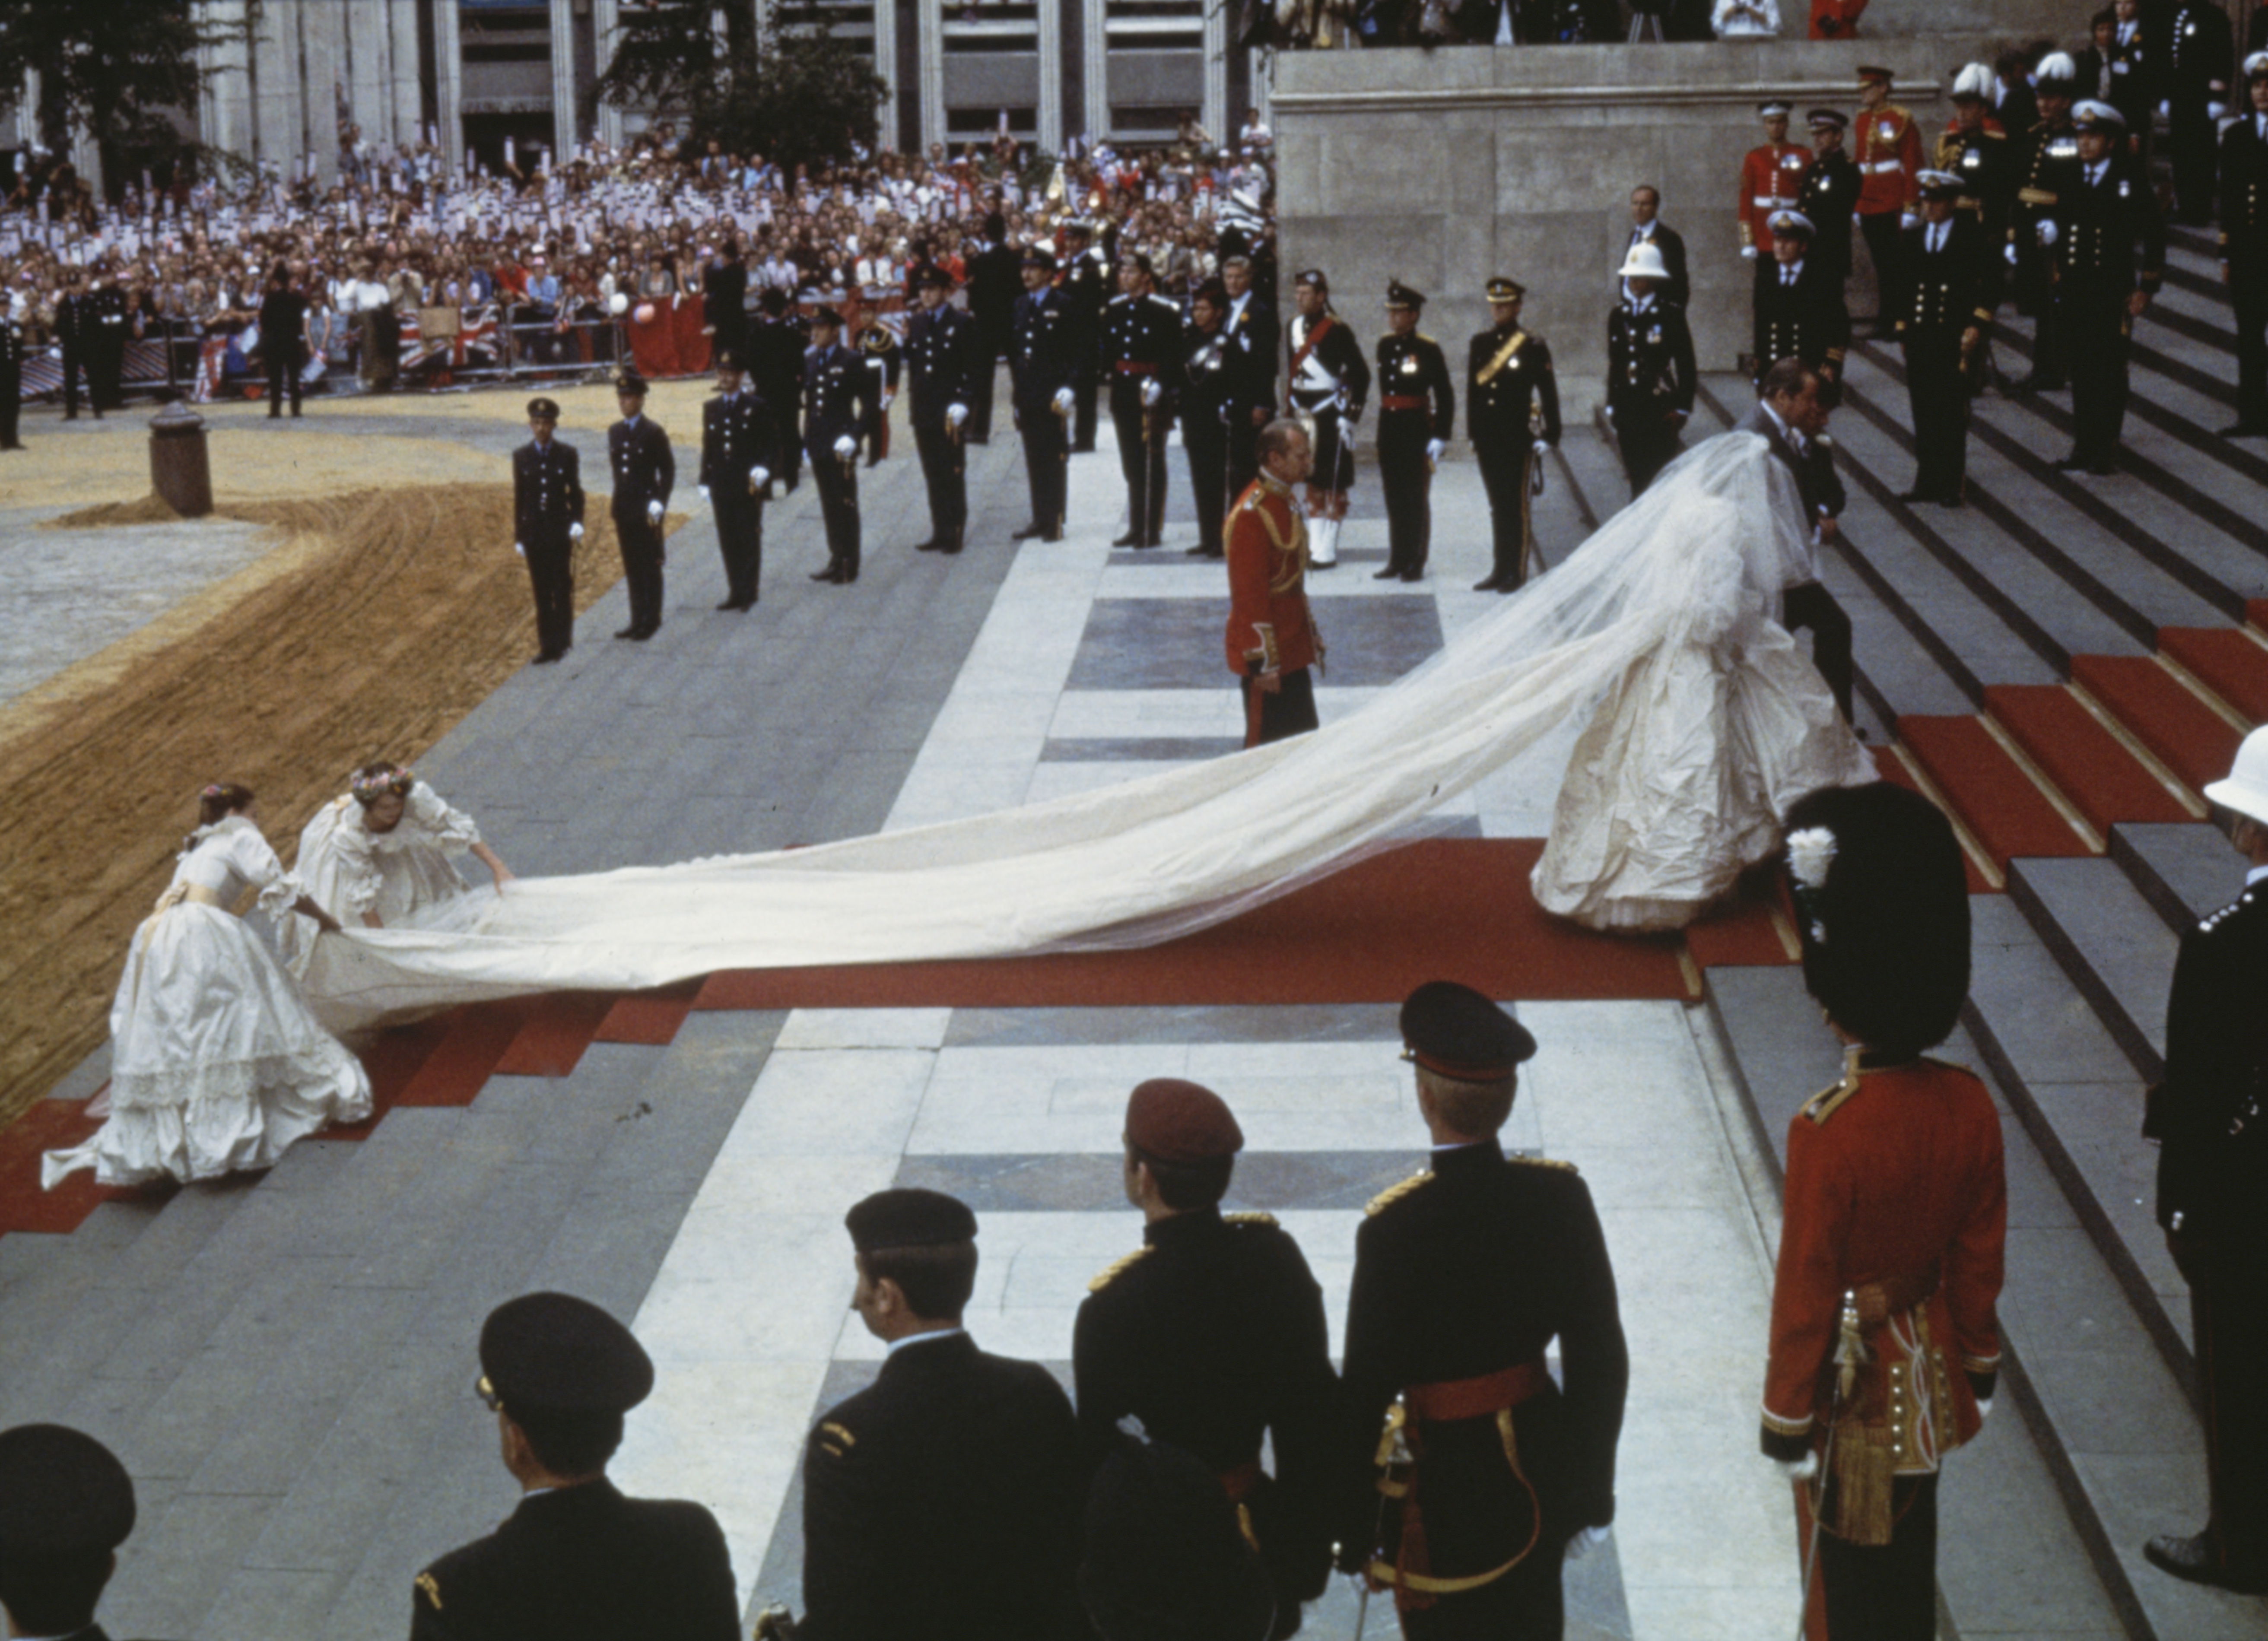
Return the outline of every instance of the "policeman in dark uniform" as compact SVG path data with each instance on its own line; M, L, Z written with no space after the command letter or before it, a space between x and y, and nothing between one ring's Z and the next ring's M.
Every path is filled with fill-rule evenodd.
M1518 1068L1536 1052L1531 1035L1487 997L1458 983L1436 980L1410 993L1400 1014L1405 1058L1415 1061L1418 1107L1434 1143L1432 1167L1374 1198L1359 1231L1344 1343L1344 1378L1363 1460L1376 1462L1376 1480L1350 1498L1339 1564L1391 1590L1410 1641L1559 1636L1564 1615L1560 1569L1571 1541L1600 1537L1615 1517L1615 1458L1630 1370L1610 1260L1588 1189L1570 1163L1506 1155L1498 1137L1516 1095ZM1543 1357L1556 1337L1562 1371L1556 1384Z
M589 1300L557 1292L536 1292L509 1300L490 1314L481 1332L479 1397L497 1416L504 1466L523 1488L522 1501L495 1533L451 1552L416 1576L411 1641L565 1641L648 1634L699 1641L734 1641L740 1625L736 1586L725 1536L709 1511L696 1503L628 1498L606 1477L606 1466L622 1441L624 1415L649 1395L655 1380L652 1361L626 1328Z
M1851 322L1844 296L1844 286L1811 252L1815 238L1813 221L1799 211L1781 210L1769 217L1771 256L1758 261L1754 276L1752 345L1756 380L1777 360L1795 357L1820 374L1827 385L1839 384L1851 334ZM1882 310L1887 315L1895 278L1891 258L1884 257Z
M1972 373L1982 364L1979 347L1997 306L1999 265L1989 230L1959 207L1967 184L1958 173L1931 169L1920 174L1921 224L1901 234L1896 290L1883 305L1904 350L1917 455L1916 476L1901 501L1934 500L1947 506L1962 505Z
M1174 380L1182 359L1182 318L1175 305L1154 293L1152 264L1145 254L1129 251L1119 261L1120 294L1110 300L1102 317L1101 353L1109 383L1109 405L1128 493L1128 530L1112 545L1145 548L1160 544L1167 489L1167 445L1175 410Z
M90 298L92 329L88 347L89 397L98 418L105 409L118 409L122 404L122 379L124 354L129 333L129 311L127 298L114 271L106 265L98 265L93 276L94 288Z
M842 318L833 308L821 307L810 317L813 344L805 356L801 391L803 447L810 460L820 498L829 554L828 564L811 576L814 580L839 585L857 581L862 545L856 467L860 434L874 416L874 374L857 355L839 344Z
M2245 102L2241 113L2220 134L2219 166L2221 273L2234 308L2237 380L2237 421L2220 431L2223 438L2268 436L2268 52L2255 52L2244 61Z
M997 353L988 352L978 321L950 304L951 275L935 265L926 265L917 274L917 309L909 320L902 354L909 398L909 420L924 479L932 520L930 538L917 544L917 550L957 554L963 548L967 515L965 430L971 423L971 404L981 386L989 405L989 379Z
M1397 281L1390 281L1385 304L1389 329L1376 344L1376 375L1380 409L1377 454L1388 520L1389 554L1387 564L1373 578L1415 581L1422 578L1430 554L1430 481L1454 427L1455 390L1440 344L1417 330L1425 297Z
M1493 325L1469 339L1467 379L1468 432L1479 462L1491 508L1493 547L1492 570L1474 590L1509 592L1522 585L1528 556L1535 549L1530 497L1541 487L1540 465L1545 450L1556 447L1563 432L1556 377L1548 346L1520 326L1525 288L1507 277L1491 278L1485 290Z
M2015 392L2057 391L2067 383L2066 342L2054 295L2055 250L2043 235L2043 225L2054 218L2058 209L2058 190L2064 174L2078 161L2077 139L2071 115L2077 67L2067 54L2054 51L2043 58L2033 73L2039 119L2023 137L2013 180L2015 187L2004 261L2014 269L2014 300L2018 312L2036 320L2031 372L2012 386Z
M96 320L92 298L87 289L85 269L73 268L66 276L66 291L55 304L54 332L62 351L62 369L66 422L78 417L80 377L85 376L94 419L102 419L101 397L94 392L96 379L93 364Z
M674 458L666 431L642 413L648 384L633 370L624 370L616 378L616 391L622 418L608 430L608 450L614 488L610 511L616 527L630 604L630 625L615 635L617 638L644 642L662 626L665 551L662 523L674 481Z
M921 1634L980 1633L990 1641L1065 1641L1081 1628L1073 1584L1085 1479L1077 1424L1069 1398L1045 1367L983 1352L961 1325L977 1269L976 1217L960 1201L933 1191L898 1188L862 1199L845 1218L858 1256L853 1309L889 1352L873 1385L827 1410L808 1438L805 1455L803 1593L808 1605L799 1641L898 1641Z
M781 441L775 412L759 394L746 391L742 357L734 348L722 348L716 354L718 394L704 404L702 454L699 478L702 497L711 504L727 585L727 598L716 607L720 611L745 612L759 601L763 508Z
M534 599L539 648L534 664L555 663L571 647L574 619L572 563L573 543L582 538L585 497L579 482L579 452L556 438L559 408L553 400L538 396L527 404L532 440L513 452L516 543L528 567Z
M1830 283L1840 288L1849 276L1852 265L1852 224L1864 180L1844 145L1848 120L1836 109L1811 109L1807 119L1815 154L1796 185L1796 210L1814 224L1814 244L1808 254L1818 258Z
M57 1641L107 1641L94 1614L116 1564L114 1552L131 1533L137 1514L133 1483L122 1462L99 1441L75 1429L51 1424L26 1424L0 1432L0 1612L8 1635L57 1637Z
M1070 453L1090 453L1095 449L1097 385L1104 364L1101 356L1103 313L1110 297L1108 269L1092 247L1093 231L1087 223L1075 219L1062 225L1063 251L1060 285L1065 302L1066 343L1074 365L1074 419L1071 430Z
M801 401L803 360L810 341L800 318L792 311L786 292L768 286L758 300L763 317L753 326L749 334L747 360L757 394L786 423L782 430L776 475L785 494L792 494L799 484L803 449L793 422Z
M962 441L968 444L986 444L991 429L997 362L1012 352L1014 312L1020 295L1021 254L1007 242L1005 219L998 210L985 217L983 247L967 258L968 312L976 327L968 424Z
M1225 315L1230 299L1221 281L1207 281L1192 298L1190 318L1185 328L1175 392L1198 526L1197 541L1187 550L1190 556L1219 558L1226 555L1223 530L1229 501L1229 451L1235 423L1248 420L1253 387L1245 380L1251 357L1225 330Z
M2240 746L2230 776L2205 788L2205 796L2233 820L2232 841L2249 863L2242 894L2182 936L2169 1004L2164 1078L2149 1097L2145 1135L2161 1143L2155 1210L2173 1257L2191 1290L2195 1351L2205 1401L2210 1510L2206 1527L2194 1536L2162 1535L2150 1540L2144 1553L2154 1565L2181 1578L2252 1593L2268 1592L2268 1014L2259 1004L2268 977L2268 730L2255 729Z
M1322 571L1336 566L1337 534L1347 511L1356 472L1353 453L1359 423L1371 387L1369 365L1350 325L1330 307L1328 279L1321 269L1308 269L1296 276L1294 295L1297 311L1287 326L1289 403L1292 414L1312 424L1313 465L1305 498L1310 526L1310 568Z
M2228 12L2213 0L2181 0L2179 4L2160 8L2172 13L2166 49L2159 65L2164 73L2161 89L2169 121L2169 150L2172 162L2176 221L2199 226L2212 219L2215 177L2215 143L2234 77L2233 37Z
M2128 390L2127 348L2132 327L2162 283L2165 262L2163 226L2148 180L2124 149L2123 123L2110 105L2089 100L2073 108L2078 160L2058 170L2058 200L2052 223L2057 277L2054 294L2060 329L2071 350L2074 445L2056 467L2107 476L2114 472Z
M26 351L20 325L12 313L0 307L0 451L23 449L18 437L21 396L21 372Z
M1026 251L1022 263L1025 291L1015 309L1011 363L1014 416L1024 449L1032 511L1030 521L1012 534L1014 540L1062 541L1067 488L1068 421L1076 412L1078 368L1068 298L1054 283L1055 260L1049 252L1034 246Z
M872 401L873 408L868 431L868 465L870 470L887 456L890 443L887 413L900 386L902 355L895 336L878 317L859 334L858 350L873 378Z
M1607 408L1633 497L1643 492L1660 468L1679 453L1681 430L1690 415L1697 382L1691 339L1683 310L1663 303L1656 291L1665 274L1659 254L1650 245L1634 247L1618 273L1630 294L1610 312L1608 322Z
M1214 1475L1267 1565L1275 1593L1277 1641L1299 1630L1301 1603L1322 1593L1329 1570L1344 1426L1321 1291L1296 1241L1269 1214L1220 1211L1244 1138L1228 1107L1211 1091L1180 1079L1153 1079L1135 1088L1126 1107L1124 1184L1129 1201L1145 1214L1144 1246L1094 1278L1078 1314L1072 1349L1079 1421L1094 1453L1107 1452L1122 1419L1132 1414L1148 1437L1190 1452ZM1260 1464L1264 1437L1275 1461L1272 1477Z

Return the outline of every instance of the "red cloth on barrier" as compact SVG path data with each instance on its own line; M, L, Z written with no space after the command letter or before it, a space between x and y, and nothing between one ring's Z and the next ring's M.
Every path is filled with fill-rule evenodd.
M712 338L703 333L705 306L698 298L681 298L673 321L678 372L684 374L703 374L710 369Z
M674 327L675 318L667 298L653 298L653 317L650 322L639 324L637 314L646 301L635 301L626 323L633 362L640 374L651 380L681 374Z

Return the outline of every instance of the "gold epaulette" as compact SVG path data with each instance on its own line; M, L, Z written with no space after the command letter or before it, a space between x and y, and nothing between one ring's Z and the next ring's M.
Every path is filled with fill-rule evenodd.
M1862 1075L1858 1054L1854 1051L1846 1055L1845 1074L1837 1083L1815 1096L1801 1107L1801 1115L1816 1126L1822 1126L1861 1086Z
M1430 1181L1436 1176L1428 1169L1415 1174L1377 1195L1366 1204L1366 1214L1373 1217Z
M1275 1228L1279 1223L1273 1215L1263 1211L1236 1211L1222 1215L1225 1224Z
M1145 1245L1118 1259L1091 1280L1088 1284L1089 1292L1100 1293L1123 1273L1145 1258L1153 1250Z
M432 1609L438 1612L444 1608L438 1581L429 1571L416 1575L414 1582L416 1592L431 1603Z
M1507 1153L1507 1160L1526 1166L1565 1171L1572 1174L1579 1173L1577 1166L1571 1161L1538 1156Z
M856 1436L845 1426L836 1421L829 1420L821 1422L817 1432L821 1447L832 1456L842 1457L847 1449L856 1446Z
M2000 129L1985 129L1980 134L1989 138L1995 140L2005 140L2007 135L2007 131Z

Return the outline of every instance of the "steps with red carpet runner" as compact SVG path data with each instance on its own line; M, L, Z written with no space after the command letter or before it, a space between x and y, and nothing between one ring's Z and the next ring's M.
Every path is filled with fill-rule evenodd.
M1873 750L1877 773L1881 778L1926 796L1929 795L1895 750L1888 747L1878 747ZM1999 887L1985 877L1976 861L1964 848L1964 872L1969 893L1975 894L1999 892Z
M2158 631L2159 649L2193 673L2201 682L2254 723L2268 722L2268 648L2244 630L2234 628L2205 629L2168 629Z
M100 1203L146 1196L159 1196L174 1188L169 1185L122 1190L97 1184L91 1171L74 1174L51 1191L42 1191L40 1182L40 1158L45 1151L75 1146L95 1132L100 1122L84 1115L86 1102L45 1099L0 1133L0 1233L66 1233L75 1229Z
M2181 821L2195 818L2135 756L2065 688L2050 686L1999 686L1985 690L1986 708L2086 820L2104 834L2119 822Z
M1899 720L1899 734L1911 753L1993 860L2005 870L2008 859L2018 857L2082 855L2089 852L2084 841L2000 743L1974 717L1907 717Z
M2236 731L2152 659L2129 657L2074 656L2072 674L2180 778L2196 790L2227 775L2240 738Z

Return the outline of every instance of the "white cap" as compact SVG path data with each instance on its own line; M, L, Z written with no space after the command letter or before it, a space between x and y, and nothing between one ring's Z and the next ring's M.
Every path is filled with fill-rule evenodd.
M1650 241L1641 241L1631 249L1623 266L1616 270L1616 277L1645 277L1659 281L1667 281L1669 276L1660 250Z
M2124 129L2126 122L2124 117L2110 103L2095 99L2083 99L2075 104L2072 111L2073 121L2079 126L2110 125Z
M1954 98L1970 97L1989 100L1995 76L1991 68L1983 63L1970 63L1960 70L1953 84L1951 93Z
M2254 52L2244 58L2242 66L2242 76L2248 80L2259 76L2268 75L2268 50Z
M1809 239L1815 235L1815 226L1809 217L1799 211L1784 209L1772 212L1768 220L1768 229L1775 237L1784 234Z
M2256 820L2268 822L2268 725L2252 730L2239 746L2229 777L2206 785L2203 790L2206 799Z
M2077 71L2074 61L2066 52L2056 51L2043 56L2035 69L2033 76L2036 84L2051 81L2077 82Z

